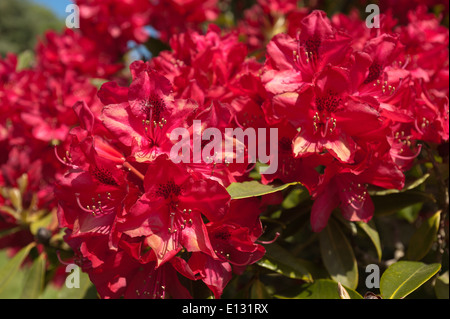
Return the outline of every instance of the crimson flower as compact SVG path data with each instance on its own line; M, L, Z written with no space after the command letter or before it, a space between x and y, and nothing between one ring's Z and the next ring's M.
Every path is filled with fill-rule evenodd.
M229 209L222 219L208 223L206 227L216 256L209 255L202 252L197 252L193 254L189 260L189 264L192 269L200 274L202 280L213 292L216 298L220 298L225 287L232 276L232 265L237 273L243 272L243 267L254 263L262 258L265 253L265 248L255 242L262 235L262 227L259 219L260 209L259 199L232 200ZM248 212L243 216L242 211Z
M174 143L169 139L171 129L184 126L185 115L192 111L188 108L177 109L178 104L174 102L171 83L163 76L152 69L146 64L142 62L135 62L131 66L133 81L129 89L117 87L113 82L104 84L100 90L99 95L106 106L103 110L102 118L105 126L124 146L131 147L131 153L138 162L149 161L164 153L169 154Z
M351 77L347 70L339 67L328 67L318 75L315 82L311 85L304 86L299 94L297 104L299 116L292 120L298 122L299 132L294 142L294 153L300 157L311 153L320 153L325 149L337 159L342 162L349 163L353 161L357 146L359 140L377 135L381 125L379 113L370 105L357 97L351 96Z
M80 7L80 30L82 34L97 43L104 53L116 59L128 50L128 41L134 41L138 43L142 43L148 39L148 34L144 28L149 22L149 12L151 4L146 0L107 0L103 1L83 0L76 0L75 3Z
M161 155L151 162L146 173L144 183L145 193L130 210L118 226L119 230L133 238L139 238L156 253L158 266L162 264L177 254L183 248L191 252L202 251L213 256L214 254L203 220L203 216L210 221L218 220L224 214L230 198L225 189L216 181L200 178L194 173L187 171L184 165L172 163L166 155Z
M149 19L152 25L159 33L159 37L164 41L168 41L171 37L173 35L192 29L199 30L200 24L206 21L213 21L217 18L219 11L217 6L218 0L167 0L165 1L159 1L152 3Z
M326 167L324 174L321 178L318 188L313 194L314 203L311 212L311 224L313 231L320 232L325 227L330 216L334 209L339 207L340 211L344 218L350 221L359 221L368 222L373 216L374 206L367 188L369 184L388 189L402 189L404 185L404 175L397 165L395 165L387 153L383 158L374 161L369 158L359 158L359 154L365 153L358 153L358 164L343 166L337 162L332 163Z

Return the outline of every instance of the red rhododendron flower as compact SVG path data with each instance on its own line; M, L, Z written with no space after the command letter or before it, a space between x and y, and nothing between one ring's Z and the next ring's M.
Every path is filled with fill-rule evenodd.
M445 206L446 184L439 171L446 158L442 151L449 138L449 30L443 24L448 5L437 15L429 9L442 1L402 1L402 11L390 1L381 1L380 28L369 28L357 9L329 17L317 7L327 7L323 1L315 1L314 7L300 7L298 1L260 0L254 2L182 0L75 0L80 10L80 28L46 33L37 45L35 59L30 63L11 53L0 59L0 235L0 246L13 255L26 246L32 249L26 261L45 261L45 278L61 285L66 274L61 266L73 261L88 275L101 298L192 298L209 294L215 298L227 297L226 287L241 288L240 275L251 294L261 295L266 268L285 275L284 254L290 267L317 238L309 233L324 231L333 217L352 222L370 222L376 210L372 194L407 192L428 177L408 181L427 169L440 182L429 189L441 193L420 210L418 222L429 210ZM265 263L266 246L280 239L283 247L291 251L268 255ZM147 61L132 61L143 47L152 52ZM295 267L294 277L308 282L309 272ZM263 170L264 165L277 166L275 171ZM446 229L442 219L439 234ZM439 253L445 248L438 239ZM261 239L275 234L273 241Z
M102 257L97 255L97 249L103 249L120 256L120 260L130 260L146 265L147 273L157 276L170 270L181 251L204 254L215 260L221 259L214 250L205 220L211 223L221 220L228 210L230 197L223 185L229 179L224 175L206 174L208 163L190 164L175 164L167 157L174 142L169 139L170 131L177 126L189 128L192 120L196 118L208 125L225 128L232 121L231 110L214 104L209 108L199 111L183 100L175 99L172 93L172 85L167 79L144 63L136 62L131 67L133 80L129 88L121 87L112 82L105 84L99 92L100 99L106 104L101 117L97 117L84 102L73 105L81 125L72 129L70 133L70 148L62 161L71 169L60 181L56 193L60 201L59 210L60 224L68 228L65 239L76 252L79 263L101 289L103 297L133 296L160 297L166 295L156 287L151 288L160 292L147 295L149 287L140 289L129 283L133 269L123 275L123 279L113 279L113 270L99 273L103 266ZM262 257L261 247L252 243L261 235L261 230L251 233L247 239L236 233L237 239L251 241L249 262L254 262ZM191 276L192 280L202 279L205 275ZM103 238L93 244L89 238ZM255 221L260 212L255 208ZM182 267L176 266L177 271L183 273ZM174 126L165 125L173 119ZM178 295L172 291L171 296Z
M175 98L193 99L201 106L207 107L214 100L230 103L235 96L239 95L239 80L242 75L259 71L259 64L253 59L246 59L247 50L244 44L239 42L237 33L230 33L222 36L218 27L214 25L210 25L205 35L190 31L173 36L170 41L172 52L166 51L162 52L160 56L150 61L151 66L159 71L173 83Z
M149 22L150 6L150 2L145 0L107 0L103 1L83 0L76 0L75 3L79 6L80 16L80 28L83 35L95 41L102 50L104 52L117 59L122 54L128 50L128 41L133 41L141 43L147 40L149 34L143 29Z
M77 73L96 78L106 78L118 72L123 66L119 64L115 64L116 61L109 55L102 52L95 41L76 32L70 29L66 29L62 35L52 32L46 33L46 41L38 44L37 48L39 67L49 72L59 74L63 74L69 70L75 70Z
M117 104L110 104L103 111L103 121L108 130L112 132L119 141L125 145L132 147L132 155L139 161L151 160L164 153L169 154L173 144L168 135L173 128L180 127L185 116L189 110L185 111L176 109L172 91L171 83L165 78L153 70L149 69L144 63L135 62L131 67L134 79L128 91L126 99L117 101ZM112 84L103 85L100 95L104 102L108 102L108 99L113 99L109 93ZM111 89L116 91L115 87Z
M360 160L357 165L347 166L343 166L334 162L327 166L319 184L318 190L314 192L313 197L315 200L311 212L311 224L313 231L319 232L325 227L330 216L333 210L339 206L342 214L345 219L352 221L361 221L368 222L373 216L374 210L374 206L367 189L368 185L375 185L382 188L393 189L402 189L404 185L404 177L402 171L385 154L384 158L373 162L366 158Z
M239 272L239 267L251 264L261 259L265 252L264 247L255 242L262 233L262 228L259 219L259 210L254 208L259 206L259 201L250 199L248 200L242 200L232 201L228 212L219 220L210 222L206 225L213 249L217 257L216 258L203 252L194 253L189 260L189 265L201 275L202 280L213 292L216 298L220 297L225 287L232 276L232 266ZM250 212L244 216L240 215L242 211Z
M217 6L218 0L169 0L165 1L155 1L152 5L149 18L151 22L151 24L159 33L160 38L165 41L169 40L171 36L190 29L198 29L201 23L207 21L212 21L216 19L219 13Z
M144 182L145 193L125 217L118 229L131 237L144 237L145 244L155 252L159 265L172 257L183 248L191 252L202 251L208 254L214 255L201 215L212 221L219 219L223 214L230 197L221 185L214 181L195 178L195 175L189 174L183 166L174 164L165 156L161 156L149 165Z

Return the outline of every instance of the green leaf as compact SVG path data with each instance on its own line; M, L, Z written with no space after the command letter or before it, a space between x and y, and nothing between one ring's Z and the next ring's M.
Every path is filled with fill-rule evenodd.
M0 293L3 289L14 276L17 272L25 259L28 255L31 249L35 246L34 241L28 245L20 250L0 271Z
M89 278L88 274L84 273L80 271L80 288L68 288L65 284L58 294L58 299L81 299L86 298L86 296L88 292L93 286L93 285Z
M442 265L438 264L430 264L428 265L421 262L409 261L400 261L391 265L382 275L380 281L380 293L384 299L400 299L405 297L417 289L439 271Z
M60 288L56 288L48 284L44 292L40 297L40 299L96 299L97 297L96 291L94 286L90 280L88 274L84 273L80 271L80 288L68 288L65 284ZM69 275L69 273L66 274Z
M435 286L435 292L438 299L449 299L449 271L446 271L446 272L437 278Z
M256 162L255 165L255 166L251 172L250 171L249 176L252 180L256 180L261 181L261 174L259 173L262 167L268 167L268 165L260 162Z
M290 209L294 208L299 205L302 201L308 198L309 198L309 193L303 188L296 188L291 191L285 198L282 203L282 208L287 210Z
M406 220L410 223L412 223L416 220L419 215L424 203L419 203L405 208L397 212L397 216Z
M284 299L341 299L339 294L338 283L332 280L326 279L319 279L312 283L308 283L301 286L292 288L279 294L275 295L277 298ZM348 293L351 299L364 299L359 293L354 290L344 286L345 289Z
M26 267L21 267L14 276L13 280L9 280L7 284L3 286L2 290L0 293L0 299L19 299L20 295L22 291L23 285L27 271ZM8 255L7 251L4 249L0 251L0 270L12 259Z
M393 214L398 212L403 209L419 203L431 202L435 202L434 196L428 193L423 192L414 190L400 193L396 193L383 196L373 196L372 199L374 203L375 209L375 214L379 216L383 216Z
M18 71L22 71L20 70L26 69L31 67L34 61L34 54L32 50L26 50L18 55L17 70Z
M160 40L156 38L150 37L146 43L145 44L146 48L151 52L153 57L155 57L159 55L162 51L171 50L170 46L167 45L167 44Z
M356 289L358 282L358 273L357 262L351 246L346 237L340 229L338 225L331 219L324 230L319 233L319 238L321 254L323 262L330 276L337 282L339 282L344 286Z
M6 229L0 231L0 237L7 236L16 232L20 231L21 229L21 227L19 226L15 227Z
M372 220L367 223L362 222L358 222L356 223L368 236L372 242L376 250L379 262L382 258L382 251L380 238L374 222L373 220Z
M232 199L240 199L260 196L277 192L281 191L293 185L297 185L300 183L292 183L286 184L279 186L269 185L265 185L257 181L248 181L241 183L233 183L228 186L227 190L230 195Z
M25 281L25 282L20 299L37 299L43 290L45 277L46 263L46 254L40 254L38 258L34 262L27 275Z
M290 278L303 280L308 281L312 281L312 277L306 266L302 264L301 260L299 260L288 251L279 245L274 243L266 246L266 253L264 257L258 262L259 267L260 266L278 273Z
M430 176L428 173L415 180L405 184L405 187L401 190L395 189L381 190L369 191L370 196L381 196L398 193L404 192L416 188L424 183Z
M407 259L416 261L420 260L427 255L433 244L437 238L437 234L439 229L441 210L429 218L425 220L412 236L409 242L408 248L406 253Z
M108 80L100 78L92 78L88 80L90 81L89 82L99 90L101 89L102 85L108 82Z

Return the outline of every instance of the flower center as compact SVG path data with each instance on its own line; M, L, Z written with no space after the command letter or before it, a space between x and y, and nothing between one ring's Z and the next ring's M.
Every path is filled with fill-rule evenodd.
M292 153L292 140L287 137L283 137L279 140L279 144L280 148L283 152Z
M329 117L321 118L318 112L317 111L313 118L313 123L314 131L315 133L320 132L321 135L324 139L328 134L332 134L335 130L337 125L337 121L334 117Z
M163 117L163 113L167 110L166 102L160 97L154 94L152 94L147 101L142 103L142 111L146 117L142 121L142 125L143 125L148 142L148 148L152 150L154 148L158 148L158 141L165 136L162 131L164 126L167 124L167 120Z
M216 232L214 236L217 239L221 240L226 241L230 239L231 235L228 230L221 230L223 231Z
M347 187L342 188L343 196L341 196L341 200L343 205L352 207L355 209L360 209L363 207L367 197L367 185L353 182L347 183Z
M81 203L80 194L78 193L75 194L77 203L80 209L85 212L89 213L95 216L107 214L112 212L117 208L112 201L112 196L110 192L108 192L104 194L97 194L98 198L92 197L92 204L86 206ZM106 228L102 230L107 230L109 227L104 227Z
M231 237L230 231L224 227L214 233L214 239L215 239L212 243L214 247L214 252L220 257L224 258L224 260L229 261L230 257L230 255L227 251L229 250L229 240Z
M316 36L314 36L306 41L305 44L306 53L307 52L311 55L317 58L319 55L319 49L321 45L321 41L322 42L320 38Z
M143 102L142 112L144 113L146 117L146 121L150 121L159 122L161 121L162 113L167 109L165 101L160 97L155 94L152 94L148 99L147 101Z
M329 92L325 95L316 97L316 101L315 99L317 109L320 113L325 111L329 113L332 113L336 111L342 102L342 99L336 94L332 92Z
M163 197L166 199L171 199L174 197L178 197L181 193L181 187L175 184L174 181L170 181L165 184L160 184L156 192L156 195L159 196Z
M101 168L97 167L93 169L92 173L97 179L99 181L104 184L109 185L116 186L118 185L113 177L111 172L108 170L104 168Z
M364 80L364 84L367 84L378 79L380 76L382 72L382 67L379 63L375 62L373 62L371 66L369 68L369 73L365 81Z

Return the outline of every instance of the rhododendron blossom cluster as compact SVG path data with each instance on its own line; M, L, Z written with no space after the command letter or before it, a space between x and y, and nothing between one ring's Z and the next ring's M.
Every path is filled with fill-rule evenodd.
M230 185L252 180L257 154L244 133L250 130L277 134L258 139L255 146L267 156L266 165L276 165L276 171L261 171L260 180L263 185L298 184L304 186L313 202L308 219L313 232L322 232L335 209L348 222L370 222L376 210L369 191L383 189L402 190L405 186L405 175L421 152L424 143L441 144L449 140L449 55L448 51L449 33L436 16L420 6L408 12L407 23L399 24L391 14L382 14L380 28L368 29L363 18L356 13L328 16L324 11L297 7L297 1L260 0L245 12L239 24L227 29L215 24L200 25L206 21L214 22L220 14L219 1L76 0L81 14L80 29L49 32L36 48L36 64L22 70L17 69L17 56L11 55L0 61L0 143L2 150L0 157L0 231L27 223L44 214L55 215L52 233L64 229L63 241L73 250L73 260L90 278L101 298L192 298L188 282L203 282L215 298L220 298L231 279L264 257L267 245L277 240L277 235L266 234L261 217L268 206L281 204L280 194L235 198L226 190ZM144 28L150 24L169 47L148 61L135 61L125 66L119 59L127 50L129 40L142 45L150 37ZM24 230L0 239L0 246L19 249L35 239ZM174 161L172 151L179 141L170 133L181 128L185 143L176 150L189 156L188 160ZM101 87L94 84L92 78L103 81ZM218 134L197 135L206 131Z

